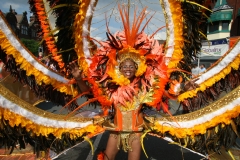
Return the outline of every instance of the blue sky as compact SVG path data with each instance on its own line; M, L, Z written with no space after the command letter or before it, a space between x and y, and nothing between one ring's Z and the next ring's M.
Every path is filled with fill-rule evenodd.
M16 9L15 10L18 14L22 14L23 12L27 11L27 15L29 16L31 15L29 7L28 0L1 0L0 10L5 13L8 12L9 12L10 4L12 7L12 9Z
M121 23L117 21L120 19L119 14L117 10L117 5L118 3L123 4L127 4L127 0L98 0L98 1L92 21L91 32L91 36L96 38L97 39L105 39L106 35L106 20L105 16L107 16L107 20L111 23L109 23L109 28L112 34L113 33L122 29ZM165 26L165 22L161 7L160 3L159 5L159 0L130 0L131 8L132 11L136 6L140 11L143 7L148 6L147 11L151 15L155 13L155 14L145 31L147 34L151 34L159 28L163 26ZM14 10L19 14L21 14L25 11L27 11L28 18L31 15L29 7L28 0L1 0L0 10L1 8L2 12L9 12L10 4ZM166 36L165 29L162 30L157 33L157 39L165 39Z
M127 0L99 0L98 4L97 4L93 18L92 23L91 33L93 37L98 37L98 36L102 37L106 35L105 33L106 31L106 23L105 16L106 16L110 23L109 24L109 28L112 34L113 33L122 29L122 27L121 22L118 22L119 18L120 18L117 7L118 3L123 4L127 4ZM161 6L159 2L159 0L131 0L130 3L131 5L130 10L133 10L132 11L137 7L139 11L146 6L147 6L147 11L149 15L153 15L154 13L154 16L146 28L145 31L148 35L154 32L159 28L160 28L165 25L165 21ZM165 28L158 33L160 35L158 39L165 39L166 35L165 30ZM146 17L149 18L150 16ZM147 20L146 18L145 23ZM129 18L132 19L132 17Z

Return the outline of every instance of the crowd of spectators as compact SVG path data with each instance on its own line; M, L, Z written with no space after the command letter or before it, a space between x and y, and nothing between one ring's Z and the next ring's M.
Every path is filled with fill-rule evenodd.
M205 72L206 70L206 68L204 64L201 64L199 67L197 64L193 64L192 67L191 71L192 73L192 78L194 78L200 74L201 73Z

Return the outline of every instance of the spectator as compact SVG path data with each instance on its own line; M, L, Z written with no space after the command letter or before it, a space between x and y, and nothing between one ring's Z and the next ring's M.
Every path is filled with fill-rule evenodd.
M191 71L192 73L192 78L196 77L200 72L200 68L196 65L198 64L193 64Z
M45 64L48 68L50 64L50 59L51 58L47 57L45 59Z
M39 52L38 56L38 60L41 60L43 57L43 53L41 52Z
M3 78L2 73L2 69L3 71L4 64L0 58L0 80Z
M201 64L200 67L200 73L207 71L206 70L206 69L204 64Z
M57 71L56 66L56 64L55 66L52 62L49 66L49 68L50 68L55 71Z

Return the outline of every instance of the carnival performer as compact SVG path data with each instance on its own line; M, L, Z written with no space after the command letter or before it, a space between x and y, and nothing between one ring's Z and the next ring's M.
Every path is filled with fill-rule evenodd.
M83 68L80 63L74 62L69 63L69 68L73 77L78 85L80 93L89 92L96 98L102 107L103 111L103 120L101 123L105 129L110 131L110 134L104 155L104 160L113 160L121 147L126 152L128 152L128 160L139 160L141 151L141 136L144 130L147 130L153 121L152 119L143 114L142 109L144 106L156 108L160 106L166 113L168 109L167 102L169 98L176 98L180 92L182 87L183 79L181 76L170 79L164 53L164 46L159 44L152 36L148 36L143 32L144 28L139 32L139 27L146 16L145 7L138 17L135 16L132 24L125 18L129 16L126 8L119 6L120 16L121 14L124 30L113 35L108 30L107 34L108 40L100 42L100 46L90 60L91 63L85 74L80 68ZM195 86L194 82L188 82L184 84L186 90L191 89ZM107 111L113 109L113 119Z
M131 109L127 111L125 107L121 106L121 104L113 105L114 109L114 123L108 122L103 124L106 129L110 130L110 134L107 145L104 155L104 160L114 160L116 155L122 145L124 151L128 152L128 160L140 160L141 147L140 138L142 134L143 129L147 127L145 122L144 124L144 119L142 111L141 113L142 104L138 104ZM135 76L138 66L134 60L130 58L126 58L120 63L119 68L122 75L129 79L133 90L140 91L141 86L140 79ZM74 78L75 78L81 92L86 92L90 90L90 88L83 79L81 75L82 75L81 70L80 71L77 62L70 62L69 67ZM187 81L184 86L184 90L191 90L197 87L195 83L191 81ZM111 86L113 90L119 86ZM132 91L127 91L130 92Z
M123 146L125 151L129 151L128 154L128 159L130 160L137 159L135 160L140 159L140 155L141 149L140 139L141 133L143 129L143 117L141 111L141 105L139 105L132 112L124 113L127 115L118 114L122 111L119 110L121 109L116 106L114 106L115 112L114 120L114 124L118 125L120 125L116 123L122 123L123 131L119 132L115 131L111 131L108 141L105 153L105 158L103 159L110 160L114 160L117 153L120 148L120 139L123 138L125 143L122 143ZM138 66L137 65L134 61L133 59L127 58L120 65L120 71L123 75L129 79L131 83L135 84L134 88L135 87L139 89L139 80L135 75ZM70 63L69 67L71 68L73 76L76 77L77 82L79 87L82 93L83 92L87 91L90 89L82 79L80 74L80 71L77 64L73 62L74 63ZM119 122L119 121L123 121L124 122ZM105 126L108 127L110 126Z

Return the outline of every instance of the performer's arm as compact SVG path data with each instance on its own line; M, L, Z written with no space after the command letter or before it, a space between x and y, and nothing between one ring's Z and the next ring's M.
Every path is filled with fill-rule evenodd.
M179 80L175 79L174 80L170 80L170 86L168 90L168 93L171 94L172 97L174 97L174 99L177 98L178 95L184 92L188 91L193 90L199 87L199 85L195 83L198 79L189 80L185 82L183 82L183 78L181 77L180 76Z
M85 92L90 90L90 88L82 78L78 79L76 79L77 84L81 92Z
M81 75L82 75L81 71L78 66L76 62L70 62L68 66L71 71L72 76L74 77L80 90L80 92L85 92L90 90L90 88L83 79Z

